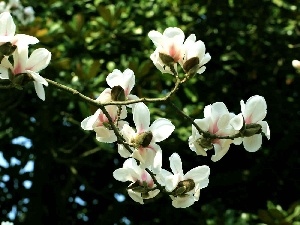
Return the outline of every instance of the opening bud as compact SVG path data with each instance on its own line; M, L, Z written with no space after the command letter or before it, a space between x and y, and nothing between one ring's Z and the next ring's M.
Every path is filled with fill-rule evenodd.
M248 137L252 136L256 134L260 134L262 132L262 128L260 124L246 124L244 130L240 131L242 135L242 136L247 137Z
M195 188L195 184L193 180L192 179L188 179L186 180L180 181L174 191L172 192L175 197L178 196L182 196L186 194L188 192L194 189Z
M141 147L145 147L149 146L150 143L153 137L153 135L151 131L146 131L148 132L144 132L140 134L135 138L134 142L137 146L138 147L143 146Z
M125 101L126 99L125 97L125 93L124 89L120 86L114 86L111 91L111 97L113 101Z
M166 54L162 53L159 53L159 56L163 63L167 66L172 66L170 65L174 64L174 59L170 56Z
M199 68L199 58L197 57L192 57L183 64L183 68L185 72L186 73L190 76L192 76L196 73Z

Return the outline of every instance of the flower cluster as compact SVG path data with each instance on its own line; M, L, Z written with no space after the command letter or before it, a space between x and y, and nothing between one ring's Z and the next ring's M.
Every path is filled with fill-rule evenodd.
M23 34L16 34L16 26L10 13L8 12L4 12L0 14L0 79L8 79L12 82L13 86L21 90L23 86L30 81L33 81L36 93L40 99L45 100L45 94L44 90L43 85L47 86L48 82L44 78L39 75L39 71L47 67L51 59L51 53L47 49L43 48L39 48L33 51L28 58L29 45L35 44L40 41L35 37ZM13 59L13 63L11 63L11 54Z
M205 44L200 40L196 41L196 37L195 34L192 34L184 40L185 36L182 30L176 27L170 27L165 30L162 34L157 31L150 31L148 35L156 47L156 50L152 53L150 57L156 67L163 73L169 73L174 74L174 69L177 73L177 62L182 67L185 73L191 76L196 73L201 74L205 71L206 67L204 66L211 58L210 54L205 52Z
M5 12L9 12L18 19L18 21L22 23L22 25L26 25L34 21L35 17L34 15L35 13L32 7L30 6L24 7L19 0L9 0L8 3L3 2L5 1L0 1L0 13Z
M122 182L131 182L127 188L128 195L136 202L143 204L145 199L153 198L160 193L168 194L172 201L172 205L177 208L187 208L199 200L200 189L207 187L209 182L210 168L205 165L195 167L184 174L180 156L175 152L169 157L171 172L162 168L163 151L158 143L165 140L171 135L175 128L171 121L165 118L159 118L151 123L150 110L137 96L130 94L135 84L135 75L129 68L122 72L116 69L106 77L107 84L111 87L105 89L96 100L103 105L92 115L84 119L81 123L81 127L85 130L95 130L97 141L109 143L117 142L119 155L126 159L122 168L117 169L112 173L115 179ZM248 152L256 152L262 144L262 132L270 139L270 131L267 122L262 120L266 117L267 107L264 97L255 95L246 102L241 101L241 113L237 114L231 113L223 102L217 102L204 108L204 118L192 120L192 133L188 141L190 149L198 155L206 156L209 149L214 149L215 153L212 157L213 162L219 161L227 152L231 144L242 144ZM205 44L201 41L197 41L194 33L185 40L183 31L178 28L167 28L162 34L156 31L150 31L149 36L157 48L150 57L155 65L161 72L175 75L177 84L184 82L197 73L201 75L205 70L205 65L211 58L210 54L205 52ZM177 63L182 67L185 73L185 78L179 78L177 71ZM131 111L133 119L134 126L125 120ZM127 111L126 106L131 110Z
M228 152L231 143L238 145L243 143L244 148L249 152L255 152L261 147L262 141L262 133L264 133L269 140L270 138L270 130L267 122L262 120L265 118L267 111L267 107L265 99L261 96L256 95L249 98L245 104L243 100L241 100L241 113L237 115L229 112L226 106L223 102L217 102L204 108L204 118L194 120L195 124L201 129L200 133L193 124L192 129L192 134L189 138L189 145L190 149L200 155L206 156L207 155L206 151L214 148L215 152L211 159L215 162L219 160ZM224 137L231 137L229 138L223 138Z

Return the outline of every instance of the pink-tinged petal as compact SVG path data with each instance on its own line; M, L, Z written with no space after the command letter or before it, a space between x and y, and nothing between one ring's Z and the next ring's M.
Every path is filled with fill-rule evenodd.
M180 156L176 153L173 153L169 158L170 163L170 167L173 173L174 174L178 174L183 177L182 163L181 160Z
M36 92L38 97L42 100L44 101L45 99L45 93L43 85L41 83L34 81L33 81L35 89Z
M81 123L81 128L85 130L93 130L93 126L97 119L101 111L99 108L94 114L84 119Z
M221 159L228 151L230 147L230 145L233 141L229 139L224 139L226 140L219 140L219 143L218 144L214 144L214 147L215 153L211 158L212 161L215 162Z
M135 158L136 159L143 165L145 164L146 156L145 158L146 154L146 151L144 151L142 152L137 149L135 149L132 154L131 157Z
M133 118L137 131L137 133L141 133L148 130L150 123L150 112L147 106L143 103L137 103L133 109Z
M46 78L44 78L37 73L32 71L25 71L30 74L35 81L46 86L48 86L48 82L44 79Z
M152 133L153 137L152 140L155 142L159 142L169 137L173 131L174 131L175 127L168 119L163 118L159 118L153 122L149 129Z
M97 101L101 103L106 103L111 101L111 90L110 88L106 88L105 90L100 93L100 95L96 98L96 102Z
M25 69L28 58L28 47L26 47L22 46L22 47L16 49L13 54L14 65L13 72L15 74L23 73L26 72Z
M261 96L256 95L251 97L250 97L246 103L245 108L245 112L243 113L245 120L246 124L251 123L257 123L257 122L262 120L265 118L267 111L267 105L265 99Z
M260 124L262 127L262 131L266 136L268 139L269 141L270 137L270 130L267 122L265 121L261 121L257 123Z
M237 115L232 118L229 123L230 123L231 126L237 131L241 130L243 126L244 122L244 119L242 113L241 113Z
M256 134L250 137L244 137L243 144L245 149L249 152L256 152L261 147L262 143L262 135L260 134Z
M208 166L204 165L205 166L199 166L194 168L187 172L184 176L184 180L186 179L190 179L194 180L195 183L199 183L203 180L207 179L210 173L210 168Z
M194 204L195 200L193 196L192 195L188 195L184 197L175 197L172 202L173 207L178 208L186 208Z
M229 114L229 112L226 106L223 102L216 102L211 105L211 117L212 121L217 121L220 117L221 116L225 114Z
M141 194L133 191L130 189L126 190L128 191L128 195L136 202L141 203L139 204L144 204L143 199L141 196Z
M51 59L51 54L47 49L43 48L40 48L33 51L28 60L26 66L26 70L31 70L37 72L47 67Z
M8 12L4 12L0 14L0 41L2 42L6 42L6 40L3 41L2 36L14 36L16 29L16 25L15 25L12 17L10 13Z

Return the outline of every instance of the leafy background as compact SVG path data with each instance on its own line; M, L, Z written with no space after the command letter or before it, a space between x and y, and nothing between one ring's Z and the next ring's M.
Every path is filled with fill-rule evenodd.
M132 201L126 193L126 184L113 179L112 172L123 165L124 159L119 156L115 144L103 144L96 141L94 132L85 132L80 127L80 122L96 110L76 97L58 90L51 86L46 88L46 102L39 101L31 84L23 90L1 90L0 101L0 150L8 165L0 165L0 219L11 220L16 224L59 224L228 224L300 224L300 175L299 138L300 122L299 87L300 75L291 65L292 59L299 59L300 5L298 1L266 0L238 1L230 0L184 1L174 0L141 1L76 0L22 1L24 6L32 5L36 14L36 21L26 26L18 25L19 32L39 37L40 43L30 48L44 47L52 52L51 64L40 74L76 89L89 97L96 98L107 86L105 78L114 68L123 70L130 67L136 74L136 84L133 93L141 97L160 97L169 91L174 83L171 75L160 73L148 58L155 48L147 35L150 30L162 30L171 26L180 27L187 36L193 33L206 44L206 48L212 57L204 74L193 78L180 89L172 101L192 118L203 118L203 106L219 101L224 102L232 112L238 113L240 109L239 101L257 94L265 97L268 105L267 120L271 129L271 141L264 138L262 147L257 153L248 153L240 146L232 146L226 156L217 163L210 162L210 157L198 157L188 148L187 139L191 132L191 125L166 104L148 104L153 120L157 117L167 117L178 127L172 136L161 144L164 156L164 167L168 169L168 156L177 151L182 157L185 171L199 165L207 164L211 167L210 185L201 192L200 201L186 209L174 209L168 196L160 196L142 206ZM28 163L34 164L34 170L23 170Z

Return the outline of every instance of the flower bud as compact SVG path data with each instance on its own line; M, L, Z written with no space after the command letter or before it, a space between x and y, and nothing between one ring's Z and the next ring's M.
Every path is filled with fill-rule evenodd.
M191 76L192 76L196 73L199 68L199 58L197 57L193 57L189 59L183 64L183 68L185 72L186 73Z
M140 134L135 138L134 142L137 146L138 147L143 146L141 147L145 147L149 146L150 143L153 137L153 135L151 131L146 131L148 132L144 132Z
M193 180L192 179L188 179L186 180L180 181L177 186L173 192L173 195L176 196L180 196L184 195L188 192L194 189L195 188L195 184Z
M246 124L244 130L240 131L242 135L242 136L247 137L248 137L252 136L256 134L260 134L262 132L262 128L260 124Z
M197 141L197 142L202 148L207 149L212 149L213 147L212 140L209 138L199 138Z
M25 73L21 73L19 74L14 75L10 74L9 73L9 77L13 84L15 88L20 89L18 90L22 90L22 87L30 81L32 80L32 78L29 74Z
M9 42L7 42L3 44L0 47L0 55L9 56L14 52L17 47L16 45L13 45Z
M111 99L114 101L123 101L127 100L125 98L125 93L124 89L120 86L114 86L111 91Z
M159 56L163 63L167 66L169 66L173 64L174 63L174 59L170 56L166 54L163 53L159 53Z

